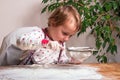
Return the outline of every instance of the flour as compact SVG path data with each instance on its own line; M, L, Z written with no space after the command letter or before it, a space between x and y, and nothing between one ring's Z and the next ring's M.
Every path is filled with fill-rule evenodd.
M73 68L75 69L71 68L66 69L60 68L45 68L47 69L41 68L34 68L30 69L26 68L13 68L15 69L11 68L13 69L4 70L0 72L0 80L82 80L80 79L84 80L83 79L91 80L95 79L96 80L100 79L98 80L102 80L103 76L96 72L96 70L98 69L89 67L86 67L82 68Z

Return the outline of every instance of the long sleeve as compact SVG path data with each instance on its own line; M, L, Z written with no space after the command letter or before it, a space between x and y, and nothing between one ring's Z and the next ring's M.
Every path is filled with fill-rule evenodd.
M30 32L26 33L23 34L17 37L17 47L18 47L23 50L30 50L39 49L37 48L42 47L41 42L44 38L44 34L42 30L43 29L38 29L40 30L34 30Z

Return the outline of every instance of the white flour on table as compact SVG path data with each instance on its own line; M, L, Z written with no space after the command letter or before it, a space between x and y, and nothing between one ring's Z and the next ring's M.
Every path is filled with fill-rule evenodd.
M29 68L31 69L25 68L16 68L12 67L14 68L10 68L6 70L1 70L0 73L0 80L82 80L80 79L84 80L83 79L91 80L95 79L93 80L102 80L103 76L100 74L96 72L97 68L88 67L80 68L75 68L77 69L73 68L64 69L60 68L45 68L47 69L41 68L31 68L33 69Z

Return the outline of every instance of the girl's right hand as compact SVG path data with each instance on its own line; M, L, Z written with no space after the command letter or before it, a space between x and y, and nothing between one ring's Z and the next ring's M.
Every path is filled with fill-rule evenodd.
M78 60L73 57L71 57L71 59L69 63L72 64L81 64L82 62Z

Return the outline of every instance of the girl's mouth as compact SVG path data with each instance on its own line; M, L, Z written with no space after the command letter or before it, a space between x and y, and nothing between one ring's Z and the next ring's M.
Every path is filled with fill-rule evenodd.
M63 41L59 41L60 44L64 42Z

